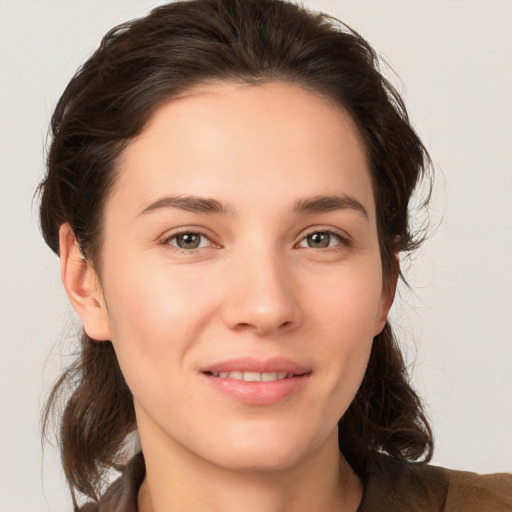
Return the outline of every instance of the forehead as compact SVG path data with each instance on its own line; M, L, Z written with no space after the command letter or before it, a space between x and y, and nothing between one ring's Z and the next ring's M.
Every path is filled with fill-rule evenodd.
M121 190L130 195L139 208L162 192L201 195L223 199L250 199L257 193L269 196L278 189L283 199L295 200L314 194L348 193L357 195L369 210L373 210L373 195L364 142L353 120L342 108L323 97L291 84L275 83L252 85L233 83L216 83L198 87L179 97L171 100L157 110L141 134L128 145L121 160L118 179L114 192Z

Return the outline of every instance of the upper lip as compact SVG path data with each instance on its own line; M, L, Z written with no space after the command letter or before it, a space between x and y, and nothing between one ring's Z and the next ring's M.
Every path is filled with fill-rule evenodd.
M259 359L252 357L240 357L238 358L233 358L211 364L199 369L203 373L211 373L232 372L236 371L245 372L273 373L282 372L289 374L301 375L312 372L310 369L291 360L284 358Z

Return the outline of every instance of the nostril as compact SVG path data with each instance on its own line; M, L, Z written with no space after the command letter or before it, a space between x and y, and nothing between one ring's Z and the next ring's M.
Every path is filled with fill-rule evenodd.
M243 329L251 328L252 327L250 323L242 322L244 323L238 323L237 326L238 328Z

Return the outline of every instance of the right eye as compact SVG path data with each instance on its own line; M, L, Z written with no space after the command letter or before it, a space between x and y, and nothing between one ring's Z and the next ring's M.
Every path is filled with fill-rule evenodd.
M195 232L183 232L172 235L165 239L163 243L171 245L183 251L191 251L199 249L213 245L211 241L203 234Z

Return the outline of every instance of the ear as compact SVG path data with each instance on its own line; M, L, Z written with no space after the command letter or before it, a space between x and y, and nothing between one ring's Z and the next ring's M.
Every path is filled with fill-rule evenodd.
M395 262L392 273L386 280L386 284L383 288L379 311L376 319L374 332L374 336L377 336L384 328L387 321L388 315L394 300L399 274L400 276L400 265L397 253L395 256Z
M82 321L85 332L91 338L99 341L111 339L107 310L98 276L91 264L83 255L71 227L68 223L63 223L59 230L59 240L61 267L61 278L71 304Z

